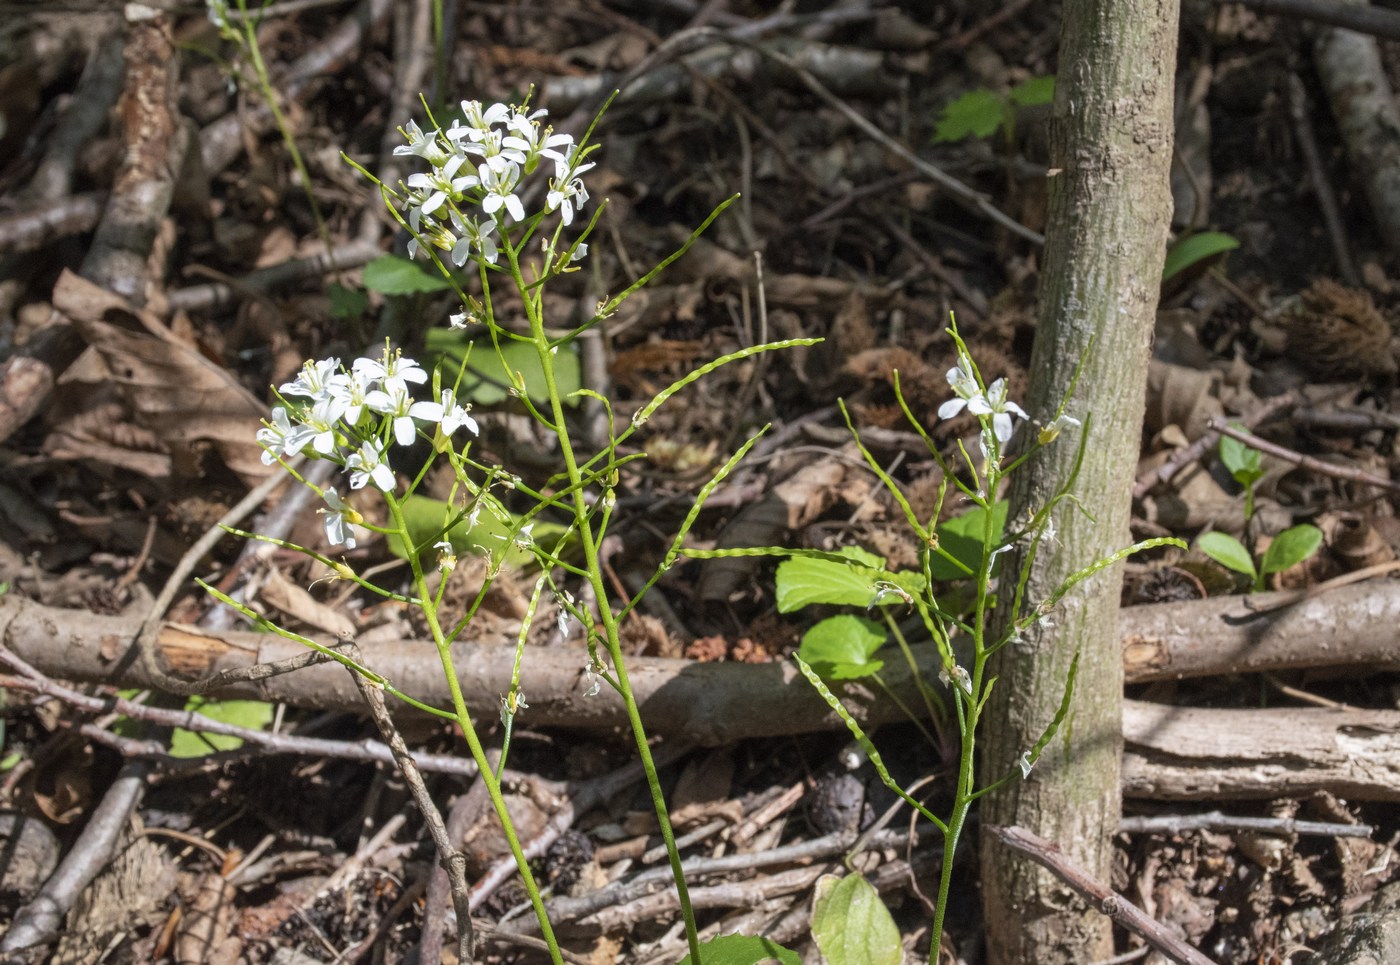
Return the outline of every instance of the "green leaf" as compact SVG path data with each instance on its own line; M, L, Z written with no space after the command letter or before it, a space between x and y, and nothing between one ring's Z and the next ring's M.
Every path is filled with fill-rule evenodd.
M933 143L955 142L970 137L988 137L997 131L1005 122L1010 111L1006 99L990 90L978 89L964 94L945 107L935 128Z
M216 701L198 695L190 697L183 709L196 712L214 720L252 730L262 730L272 721L274 710L273 705L262 701L242 700ZM237 749L244 742L239 738L227 735L204 734L177 728L172 732L169 755L179 758L192 758L205 756L216 751Z
M1251 486L1263 476L1261 452L1240 440L1230 436L1222 435L1219 444L1219 451L1222 462L1231 473L1233 478L1242 486L1247 487ZM1244 429L1240 424L1234 424L1233 428Z
M1022 107L1037 106L1052 103L1054 95L1056 78L1053 74L1029 79L1011 90L1009 98L1012 103Z
M430 272L421 265L405 257L394 255L383 255L364 266L362 277L363 284L368 288L386 295L404 295L437 292L451 289L451 284L435 268Z
M1221 532L1209 532L1201 536L1198 541L1199 548L1210 557L1229 569L1253 578L1257 575L1252 559L1247 549L1235 538Z
M469 527L464 519L451 529L446 536L457 555L479 550L487 554L499 551L520 519L514 516L509 523L498 518L489 510L484 509L478 515L477 525ZM408 530L414 545L426 544L457 511L444 501L414 494L408 497L402 505ZM537 518L531 535L540 544L550 549L565 530L564 526ZM522 550L511 544L504 558L507 563L517 568L533 566L535 556L527 550ZM407 559L408 550L397 536L391 536L387 541L390 552L402 559Z
M969 511L942 524L937 530L939 546L976 573L981 566L983 557L983 530L987 511L980 507L975 507ZM945 581L967 578L968 574L936 554L929 563L934 580ZM1003 499L993 503L991 510L993 522L994 542L999 543L1004 532L1009 503Z
M1316 553L1320 547L1323 537L1321 530L1312 524L1301 524L1276 535L1265 551L1260 564L1260 571L1265 574L1281 572L1307 559Z
M779 613L789 613L808 605L820 603L866 607L874 601L878 593L877 582L891 579L892 575L885 568L885 560L877 555L855 547L846 547L837 552L853 561L849 564L823 559L800 557L788 559L779 564L776 574L776 600Z
M870 659L886 642L887 635L883 627L874 621L852 615L839 615L818 622L804 634L798 654L825 679L845 680L856 679L877 673L884 666L883 661Z
M327 288L327 292L330 302L330 310L332 317L339 319L355 319L364 315L368 308L369 302L368 296L364 291L347 287L333 282Z
M492 405L506 399L511 382L505 367L522 375L527 393L532 400L547 397L547 386L535 347L531 343L502 340L500 356L489 340L483 339L476 345L449 329L437 327L427 331L425 342L428 351L442 361L444 385L452 386L465 361L466 369L462 376L457 395L481 405ZM569 396L582 386L576 341L559 347L554 357L556 385L561 396ZM577 405L576 397L565 401L569 405Z
M1240 247L1240 242L1228 234L1216 232L1201 232L1178 239L1169 249L1165 258L1162 280L1164 282L1197 263Z
M818 879L811 924L813 938L830 965L900 965L904 956L898 928L875 888L859 875L852 874L842 878L828 875Z
M776 961L782 965L801 965L801 956L769 939L735 934L717 937L701 943L703 965L759 965L766 962ZM688 955L680 961L680 965L690 965L692 959Z

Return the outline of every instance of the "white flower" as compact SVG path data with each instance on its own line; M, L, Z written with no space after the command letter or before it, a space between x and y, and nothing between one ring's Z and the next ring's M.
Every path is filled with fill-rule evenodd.
M461 236L451 250L450 258L459 268L467 262L472 250L476 250L485 262L495 265L499 254L497 244L491 236L496 231L496 223L489 218L484 225L478 219L461 217L455 210L451 212L452 221Z
M509 107L503 103L495 103L484 109L480 101L469 101L463 100L460 105L466 121L467 129L453 127L462 132L458 138L464 134L471 137L488 132L494 124L505 121L511 113ZM447 136L452 137L453 132L449 131Z
M439 560L438 565L441 572L445 574L450 573L455 567L457 559L453 545L449 540L443 539L434 544L434 549L439 551Z
M1071 427L1080 427L1081 421L1066 414L1062 413L1038 431L1038 444L1046 445L1055 440L1064 429Z
M1022 774L1023 780L1028 779L1032 770L1034 762L1030 759L1030 751L1025 751L1019 757L1017 762Z
M391 418L395 441L400 445L410 445L414 441L416 432L415 419L437 422L443 415L441 404L433 402L413 402L406 384L398 379L392 378L385 381L385 389L373 391L367 394L365 403L368 408Z
M427 374L418 363L411 359L404 357L398 351L392 351L386 346L383 355L376 360L367 357L356 359L352 366L352 372L367 383L378 381L384 383L383 388L389 388L388 383L395 381L421 384L427 381Z
M516 222L526 220L523 204L515 192L519 184L521 173L519 165L513 162L507 162L499 171L489 164L483 163L478 168L482 186L486 192L482 200L482 210L493 217L503 206Z
M349 425L354 426L359 422L365 405L365 399L373 380L365 378L359 373L342 373L328 379L327 389L331 396L337 400L342 408L341 415Z
M383 461L384 447L378 440L370 439L364 442L359 449L348 457L345 466L351 473L351 489L359 489L372 482L374 486L382 491L387 492L394 488L395 481L392 469Z
M595 669L593 665L589 665L584 668L585 679L589 685L582 696L589 697L595 696L601 691L602 678L600 672L601 668Z
M344 410L344 405L336 398L328 392L324 392L315 401L310 412L304 416L306 428L315 434L310 441L313 448L324 457L330 455L335 451L337 439L334 425Z
M512 540L517 549L523 551L527 551L535 545L531 531L533 528L534 522L522 525Z
M595 166L591 161L571 171L571 163L568 159L556 158L556 176L550 181L551 189L547 196L547 208L551 211L559 209L563 225L570 225L573 219L575 209L581 209L583 204L587 202L589 195L579 175Z
M362 521L362 516L340 498L335 488L326 489L322 495L328 507L317 510L324 515L323 524L327 539L333 545L344 545L348 549L354 549L357 544L351 526Z
M978 415L989 414L993 415L993 430L999 442L1004 443L1010 440L1014 430L1013 415L1023 419L1029 418L1024 410L1017 404L1006 398L1007 389L1006 380L1002 377L991 384L982 403L986 407L984 411L979 411L979 407L974 407L974 400L968 400L968 410Z
M450 329L457 330L465 330L468 326L469 314L465 311L448 316Z
M527 116L518 112L511 117L508 126L515 133L503 138L503 147L518 151L524 156L523 165L527 174L533 173L542 155L557 159L567 158L573 145L573 138L565 134L554 134L551 127L542 127L535 118L544 115L545 111L538 111L535 115ZM555 148L565 148L562 153Z
M315 429L300 423L293 424L290 420L287 407L277 406L272 409L272 422L264 422L264 427L256 432L256 439L264 448L262 462L266 465L270 465L280 456L289 456L300 452L318 434Z
M443 389L441 393L440 412L438 419L445 435L452 435L459 428L465 426L472 435L479 435L479 428L476 422L469 414L470 405L464 407L458 403L452 389Z
M323 394L326 390L328 383L338 370L341 362L338 358L330 358L320 361L308 360L304 363L295 380L279 386L278 392L284 395L294 395L315 398Z
M396 156L419 156L436 167L448 159L448 155L438 144L437 137L439 132L434 130L431 135L425 134L411 119L401 132L408 139L408 144L395 147L392 153Z

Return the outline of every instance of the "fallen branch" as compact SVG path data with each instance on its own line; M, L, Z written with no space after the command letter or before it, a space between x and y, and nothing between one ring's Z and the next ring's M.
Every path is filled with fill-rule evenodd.
M986 831L1003 844L1025 854L1064 882L1087 902L1115 921L1136 934L1158 951L1183 965L1214 965L1211 960L1186 943L1125 898L1087 875L1064 855L1058 846L1039 837L1020 827L987 826Z
M1400 712L1296 708L1231 710L1178 707L1127 700L1124 711L1123 795L1163 800L1209 800L1308 796L1322 789L1353 800L1400 801Z

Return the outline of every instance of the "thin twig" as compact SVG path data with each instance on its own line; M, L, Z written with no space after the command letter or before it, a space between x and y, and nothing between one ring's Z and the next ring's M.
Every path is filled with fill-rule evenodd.
M1287 82L1290 115L1294 126L1294 130L1323 220L1333 249L1339 272L1349 285L1359 288L1361 280L1351 255L1347 229L1342 219L1336 197L1333 191L1320 155L1310 118L1307 99L1302 81L1295 71L1289 75Z
M1323 475L1385 489L1391 492L1400 492L1400 484L1354 467L1337 465L1295 451L1235 428L1221 419L1214 418L1208 421L1209 428L1221 434L1237 440L1263 453Z
M1023 853L1059 878L1086 901L1117 923L1132 931L1163 954L1184 965L1215 965L1210 959L1186 943L1119 894L1091 878L1067 858L1059 847L1018 826L1005 827L988 825L985 830L1003 844Z
M1180 815L1131 816L1122 818L1119 823L1119 831L1130 834L1176 834L1187 830L1230 831L1248 831L1282 835L1286 834L1369 838L1375 829L1369 825L1294 820L1290 818L1269 818L1226 815L1217 810L1198 814Z
M1173 453L1166 463L1138 477L1133 490L1133 499L1142 499L1157 485L1168 482L1185 467L1201 459L1218 440L1220 434L1212 425L1211 429L1189 445ZM1267 400L1251 413L1237 421L1251 428L1263 423L1279 411L1297 405L1302 398L1298 392L1288 392Z

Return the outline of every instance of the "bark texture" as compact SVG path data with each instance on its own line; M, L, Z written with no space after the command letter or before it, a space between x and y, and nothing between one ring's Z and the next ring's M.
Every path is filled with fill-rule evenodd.
M1126 545L1132 486L1143 418L1147 364L1171 207L1169 174L1178 7L1176 0L1065 0L1057 89L1050 131L1052 157L1048 223L1028 411L1043 423L1053 416L1082 360L1082 373L1068 412L1086 421L1087 449L1074 492L1092 519L1064 503L1056 519L1063 545L1046 547L1033 568L1026 600L1040 601L1074 572ZM1046 625L998 654L981 767L984 783L1016 770L1017 757L1030 748L1056 713L1075 652L1081 658L1071 717L1027 781L1016 780L983 800L982 827L1019 825L1056 844L1089 875L1110 880L1111 836L1121 811L1120 773L1123 667L1116 626L1121 571L1115 566L1071 592ZM1110 922L1049 873L984 834L981 859L989 962L995 965L1078 963L1112 956ZM1043 505L1072 474L1078 440L1071 435L1045 449L1013 478L1011 517ZM1021 547L1003 557L1002 574L1019 572Z

